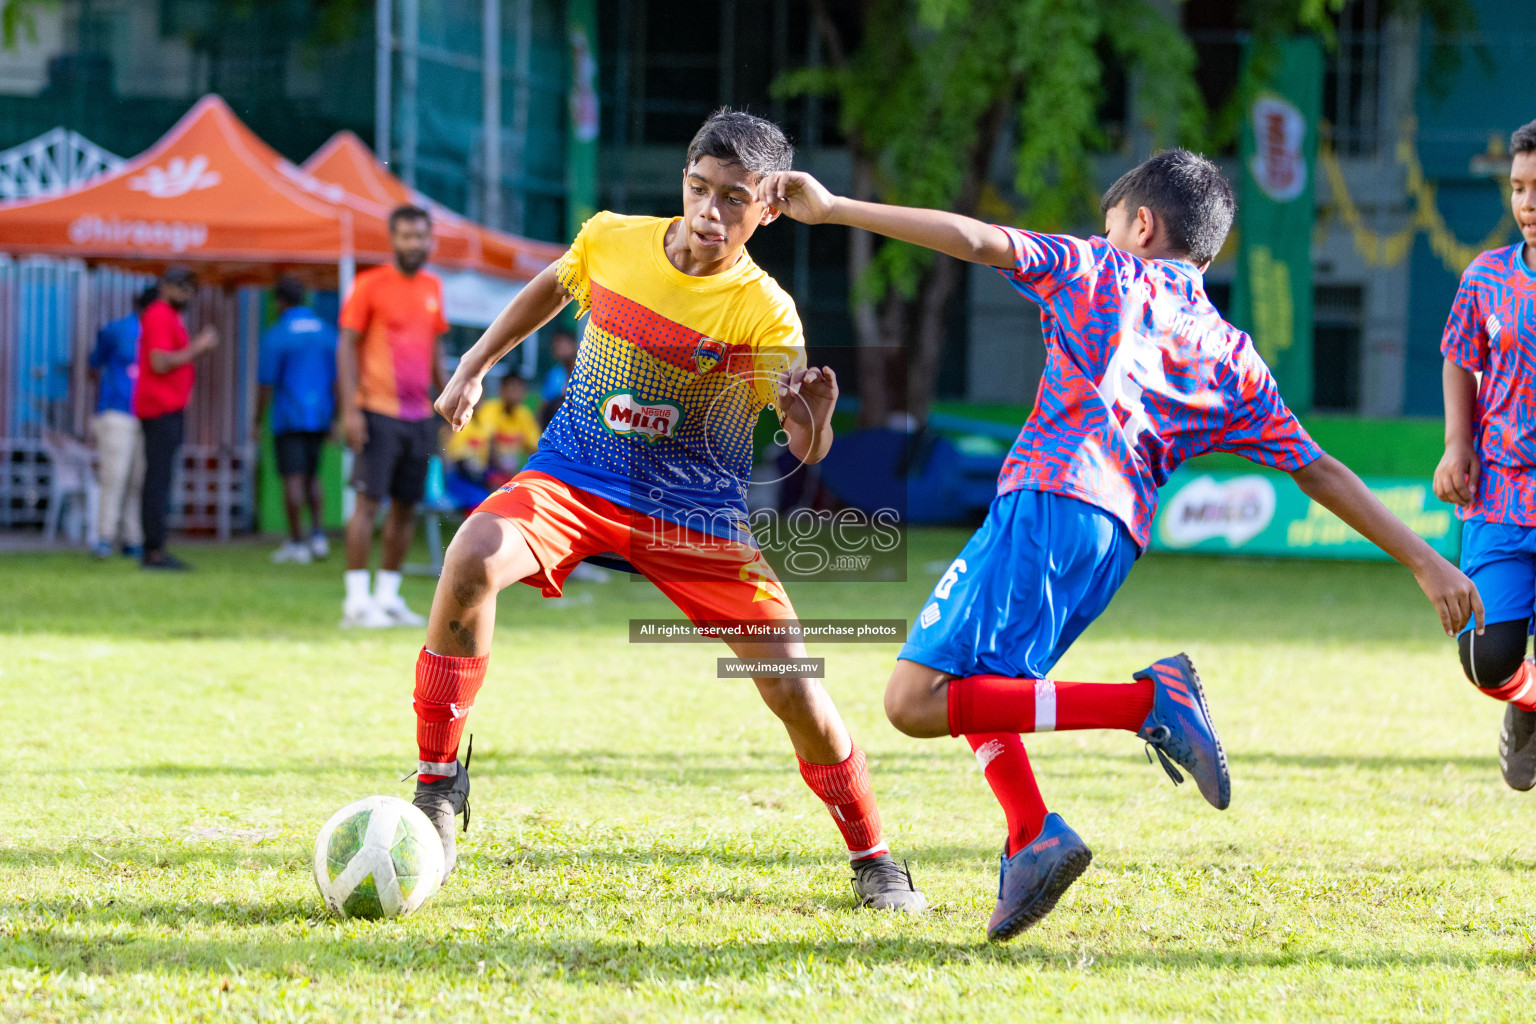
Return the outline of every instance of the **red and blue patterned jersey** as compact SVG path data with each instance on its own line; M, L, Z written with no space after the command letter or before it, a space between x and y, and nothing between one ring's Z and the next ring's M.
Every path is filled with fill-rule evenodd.
M1489 521L1536 527L1536 388L1536 277L1524 262L1521 244L1482 253L1465 269L1440 347L1445 358L1467 371L1482 374L1474 409L1476 450L1481 466L1480 490L1472 507L1457 511L1464 518L1481 517Z
M1279 396L1273 377L1248 336L1223 320L1206 295L1201 273L1190 263L1172 260L1142 260L1117 249L1102 238L1083 239L1003 228L1013 244L1015 266L998 269L1017 290L1040 306L1047 358L1034 407L1000 473L999 493L1027 489L1062 494L1104 509L1124 523L1142 550L1148 546L1159 486L1187 459L1212 450L1233 453L1272 468L1295 472L1323 454Z

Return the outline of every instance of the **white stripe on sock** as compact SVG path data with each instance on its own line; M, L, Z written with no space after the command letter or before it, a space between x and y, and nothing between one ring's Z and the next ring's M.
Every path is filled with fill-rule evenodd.
M850 860L856 860L880 854L889 852L888 845L883 841L874 846L866 850L856 851L850 851L849 856Z
M451 777L456 776L458 767L457 762L438 763L418 761L418 774Z
M1035 683L1035 733L1055 731L1057 707L1055 683L1048 679L1041 679Z

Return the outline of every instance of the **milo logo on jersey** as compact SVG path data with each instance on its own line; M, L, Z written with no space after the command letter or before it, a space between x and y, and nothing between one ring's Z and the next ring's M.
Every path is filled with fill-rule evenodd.
M673 437L683 421L684 411L680 405L669 401L643 401L630 391L615 391L607 394L600 400L599 413L604 427L617 436L638 436L649 443Z

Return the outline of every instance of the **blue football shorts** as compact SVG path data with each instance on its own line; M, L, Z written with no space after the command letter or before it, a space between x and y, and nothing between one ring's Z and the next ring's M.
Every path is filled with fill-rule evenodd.
M1051 493L1019 489L994 498L984 522L943 575L924 604L898 657L960 677L989 674L1018 678L1043 678L1088 625L1105 610L1140 552L1127 528L1111 514L1077 499Z
M1536 527L1505 523L1491 523L1479 517L1464 522L1462 536L1461 569L1477 586L1485 611L1485 623L1527 620L1536 615ZM1474 628L1475 622L1470 620L1461 632Z

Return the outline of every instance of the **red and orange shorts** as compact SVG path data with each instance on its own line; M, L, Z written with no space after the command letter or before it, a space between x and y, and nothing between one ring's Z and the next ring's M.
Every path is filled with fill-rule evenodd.
M487 512L513 522L529 544L541 570L522 581L540 588L545 597L559 597L564 581L577 564L589 556L613 553L623 558L664 593L692 622L751 621L794 619L796 614L781 584L755 544L721 538L643 514L539 472L526 470L486 499L475 512Z

